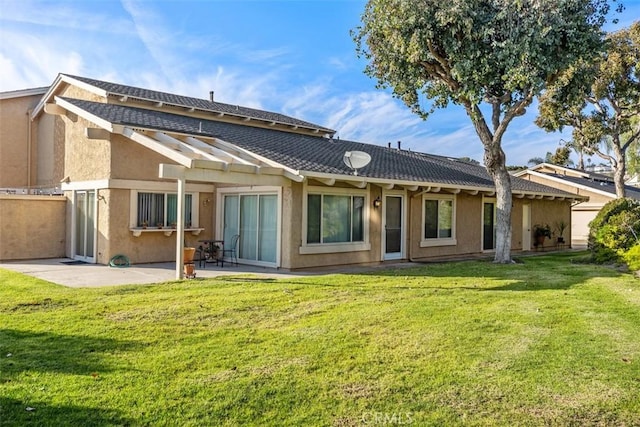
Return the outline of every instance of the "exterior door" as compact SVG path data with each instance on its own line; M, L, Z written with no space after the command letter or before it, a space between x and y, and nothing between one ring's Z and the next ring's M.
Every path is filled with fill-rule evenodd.
M496 230L495 226L496 221L495 208L495 202L489 201L485 201L483 205L483 250L488 251L495 250L495 236Z
M95 228L96 222L96 190L87 190L85 191L75 191L74 221L74 239L73 258L79 260L90 262L95 262L95 236L96 232Z
M403 195L386 195L384 206L384 258L385 260L396 259L402 259L404 246L403 241Z
M224 196L224 216L223 221L224 227L223 232L225 245L232 241L232 237L237 234L241 235L237 244L236 252L238 259L250 264L276 266L278 261L278 194L234 194Z
M523 205L522 224L522 251L531 251L531 205L525 204Z

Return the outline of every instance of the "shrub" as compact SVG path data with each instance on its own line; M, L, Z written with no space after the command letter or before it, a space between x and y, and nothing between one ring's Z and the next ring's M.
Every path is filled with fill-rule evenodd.
M621 255L635 245L639 243L638 236L640 236L640 202L627 198L620 198L612 201L606 204L590 224L589 242L589 246L592 252L594 261L602 263L616 261L620 261Z
M636 244L623 255L623 259L627 264L630 270L636 271L640 270L640 244Z

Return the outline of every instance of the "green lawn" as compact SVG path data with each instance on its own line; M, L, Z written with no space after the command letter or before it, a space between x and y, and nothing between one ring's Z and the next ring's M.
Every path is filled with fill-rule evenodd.
M612 269L570 262L574 255L562 254L525 258L518 264L503 266L481 261L425 265L421 268L380 271L370 274L320 276L282 281L250 278L228 278L97 289L69 289L0 269L0 425L103 426L109 425L338 426L367 425L595 425L640 426L640 280Z

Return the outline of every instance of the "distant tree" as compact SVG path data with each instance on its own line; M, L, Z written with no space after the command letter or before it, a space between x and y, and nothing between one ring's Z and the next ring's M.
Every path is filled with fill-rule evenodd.
M425 118L437 108L446 108L450 102L465 109L484 147L484 164L496 187L497 209L495 262L511 263L511 225L512 195L510 176L506 167L506 156L502 147L502 137L513 119L523 114L534 98L580 57L589 57L601 49L602 39L601 27L610 8L607 0L524 0L516 1L494 0L368 0L362 16L362 25L352 31L358 55L368 60L365 73L377 79L379 88L391 88L394 96L400 99L416 113ZM424 108L420 101L422 95L431 101L429 108Z
M474 159L467 157L462 157L457 160L459 160L463 162L472 164L476 165L480 165L480 162Z
M573 164L569 157L571 152L570 148L565 145L562 145L556 149L555 153L551 154L552 153L547 153L548 163L561 166L569 166Z
M585 151L584 147L580 144L572 140L568 141L564 141L566 146L568 147L576 153L578 157L578 163L576 167L579 170L585 171L584 161Z
M617 197L625 197L626 152L633 142L640 138L640 124L637 119L640 113L640 20L628 28L607 35L607 50L594 60L583 59L566 70L541 98L539 113L536 123L548 131L560 130L566 126L573 128L572 141L588 154L595 154L610 162L614 170L614 179ZM606 146L611 150L606 153Z
M545 162L545 159L541 157L532 157L534 158L530 158L527 163L528 166L535 166L537 165Z
M629 175L636 175L640 174L640 138L636 138L629 146L626 152L627 164L627 171ZM638 116L632 125L632 129L639 125L640 125L640 116ZM623 138L625 140L629 138L626 134Z

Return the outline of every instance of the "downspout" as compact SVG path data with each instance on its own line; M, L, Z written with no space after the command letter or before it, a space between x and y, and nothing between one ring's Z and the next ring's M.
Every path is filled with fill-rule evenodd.
M32 167L31 163L32 161L31 157L32 147L32 116L33 109L28 109L27 113L27 129L28 133L27 140L27 184L28 192L31 188L31 171Z

